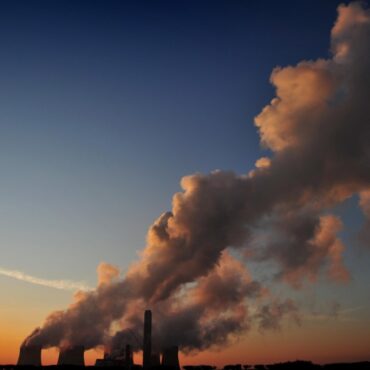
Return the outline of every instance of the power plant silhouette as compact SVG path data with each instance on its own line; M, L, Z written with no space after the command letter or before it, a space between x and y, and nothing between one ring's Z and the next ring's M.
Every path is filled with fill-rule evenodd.
M30 365L37 366L41 366L41 350L42 350L41 346L24 346L22 345L20 349L19 359L18 360L17 365L22 366Z
M143 369L146 370L150 368L151 366L151 343L152 321L152 314L150 310L146 310L144 314L144 332L143 353Z
M143 362L142 367L145 370L162 366L168 369L180 370L180 366L178 356L178 347L176 345L163 349L161 354L157 353L152 353L152 311L146 310L144 314L143 342L142 346L143 352ZM130 344L126 343L125 348L109 353L105 353L103 359L96 360L96 366L121 366L127 369L140 366L134 364L133 359L132 348ZM85 350L84 346L73 346L60 349L57 365L60 366L72 365L77 366L85 366L84 355ZM41 356L42 346L29 346L25 345L21 345L17 366L41 366Z
M83 366L85 365L84 360L84 352L85 350L83 346L75 346L77 347L72 347L64 349L61 350L59 354L58 363L56 363L60 366L69 365Z
M133 363L133 352L131 344L127 343L120 348L116 348L109 353L105 353L103 359L97 359L95 365L97 367L120 368L126 370L181 370L178 355L179 347L175 345L166 348L162 348L161 353L156 352L152 352L152 313L149 309L144 312L143 339L142 344L135 343L135 348L142 348L143 352L143 358L142 366ZM225 365L222 370L294 370L298 369L315 370L321 369L340 370L366 370L370 369L370 362L364 362L341 364L318 365L314 364L309 361L303 361L297 360L293 362L280 363L267 365L258 364L256 365L243 365L239 364L229 365ZM60 349L57 366L61 368L76 368L85 366L84 355L85 350L84 346L72 346ZM41 358L42 346L29 345L23 344L20 349L17 365L24 369L29 366L42 367ZM216 366L206 365L197 365L191 366L183 366L183 370L216 370ZM4 367L4 369L14 370L14 367Z

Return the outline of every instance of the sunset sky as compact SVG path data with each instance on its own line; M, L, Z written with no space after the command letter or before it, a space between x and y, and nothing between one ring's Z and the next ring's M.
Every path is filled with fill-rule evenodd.
M145 1L91 0L15 0L0 2L0 133L0 287L2 294L0 306L0 364L16 363L21 343L53 311L66 309L71 303L76 289L91 290L97 285L97 268L103 261L119 268L122 279L129 270L129 276L139 277L147 260L151 262L158 235L147 234L149 228L163 212L183 207L182 199L172 200L173 194L183 191L180 182L184 176L197 173L214 174L217 189L235 178L216 174L215 170L236 172L238 183L255 176L250 170L269 171L271 158L300 143L303 124L295 131L287 124L282 133L274 131L276 118L271 101L279 88L281 100L287 99L287 91L297 85L310 86L328 105L337 106L348 91L321 74L321 60L332 60L339 65L347 63L347 49L340 50L343 28L370 23L356 4L353 13L343 13L342 23L333 29L338 16L337 6L350 2L331 0L284 1L214 0ZM248 305L249 317L258 317L260 303L269 295L294 301L295 308L274 325L265 328L250 321L250 328L229 338L228 343L181 355L181 364L263 363L301 359L323 362L370 360L370 257L369 240L358 236L367 214L370 219L370 180L360 176L357 168L342 173L345 180L323 195L327 182L310 200L316 210L311 220L334 230L338 238L325 256L319 254L298 269L292 269L292 256L276 255L269 249L257 258L249 258L269 237L263 223L275 231L283 229L272 213L286 221L295 219L296 208L286 211L287 196L251 220L254 237L247 248L231 250L226 260L214 260L221 277L230 273L221 269L240 261L248 270L247 284L255 280L262 286L255 300ZM292 109L307 104L305 116L322 107L304 88L291 95L303 97ZM281 171L280 179L306 176L305 162L290 173ZM193 282L205 287L209 282L201 279L214 269L182 282L191 291ZM43 364L56 363L58 352L54 347L43 352ZM189 192L202 186L202 181L195 177L182 182ZM102 346L85 354L87 363L93 364L102 354ZM337 159L330 169L340 162L349 163L337 145L330 153ZM366 64L369 76L363 78L360 92L370 93L370 64ZM192 302L204 302L204 290L189 293ZM367 112L356 115L368 121L362 137L369 137L370 117ZM294 69L301 61L310 61L309 70L320 71L311 80L303 63ZM357 145L349 134L343 153ZM320 244L327 236L315 231L313 238ZM370 157L367 153L359 162L369 169ZM317 185L313 179L300 201ZM354 33L355 46L367 39ZM152 293L165 296L167 286ZM283 121L289 121L291 115L282 110ZM314 176L319 184L323 172L318 171ZM275 270L275 257L283 268ZM143 265L129 267L141 258ZM323 205L318 216L316 202ZM334 268L327 273L325 268L332 263ZM281 68L269 79L275 67ZM180 221L173 221L180 231ZM289 226L282 230L290 235Z

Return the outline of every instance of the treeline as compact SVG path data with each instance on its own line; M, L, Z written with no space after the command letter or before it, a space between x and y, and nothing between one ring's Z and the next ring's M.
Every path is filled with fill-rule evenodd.
M243 364L239 364L225 365L222 370L293 370L297 369L308 370L314 370L318 369L327 370L370 370L370 362L344 363L329 364L321 365L315 364L309 361L296 361L292 362L289 362L273 364L259 364L255 365ZM98 367L92 366L83 367L79 366L62 366L52 365L50 366L42 366L42 369L57 370L78 370L95 369ZM20 370L31 369L35 370L40 369L40 367L28 366L0 365L0 370ZM216 366L208 365L200 365L192 366L188 365L181 368L184 370L217 370ZM134 365L127 369L123 366L118 367L104 366L104 368L110 369L129 370L142 370L142 367L138 365ZM158 366L151 370L181 370L179 369L163 366Z

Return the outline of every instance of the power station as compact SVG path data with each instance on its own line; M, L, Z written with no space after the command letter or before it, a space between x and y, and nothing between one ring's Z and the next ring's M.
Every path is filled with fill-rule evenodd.
M144 314L143 339L142 345L143 353L143 361L142 366L143 370L147 370L162 367L173 370L180 370L180 366L178 356L178 346L173 346L162 349L162 353L152 353L152 311L146 310ZM95 366L104 367L121 367L127 370L142 368L138 365L134 365L133 358L132 348L130 344L126 343L124 348L111 353L105 353L103 359L96 360ZM74 346L60 349L57 366L85 366L84 355L85 350L84 346ZM21 347L17 365L24 366L41 366L41 356L42 346L22 345Z
M162 367L173 370L180 370L180 366L178 356L178 346L173 346L163 349L162 354L152 352L152 312L149 310L144 311L143 340L142 344L143 352L143 361L142 366L143 370L152 369ZM129 369L134 366L131 351L127 349L130 345L126 345L126 353L124 357L122 357L118 354L105 354L104 358L96 361L96 366L118 366L122 364Z

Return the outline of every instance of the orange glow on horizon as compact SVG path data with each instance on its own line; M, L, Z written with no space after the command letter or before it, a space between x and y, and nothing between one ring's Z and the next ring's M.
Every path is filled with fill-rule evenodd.
M285 330L263 334L252 330L245 338L221 351L206 351L187 355L180 353L179 357L181 365L211 364L220 367L226 364L234 364L238 363L245 364L268 363L300 360L308 360L318 363L345 362L364 361L369 359L368 343L370 342L370 333L359 321L343 322L337 323L334 318L331 323L319 322L310 322L299 327L291 326ZM8 329L0 333L0 364L16 364L19 352L19 347L22 341L22 335L20 331L12 332L6 324L1 327ZM42 351L42 360L44 365L56 364L58 357L58 350L54 348ZM85 365L94 365L96 358L103 358L103 350L99 348L90 350L85 352ZM141 365L142 359L141 352L134 355L134 362ZM352 346L347 346L350 339Z

